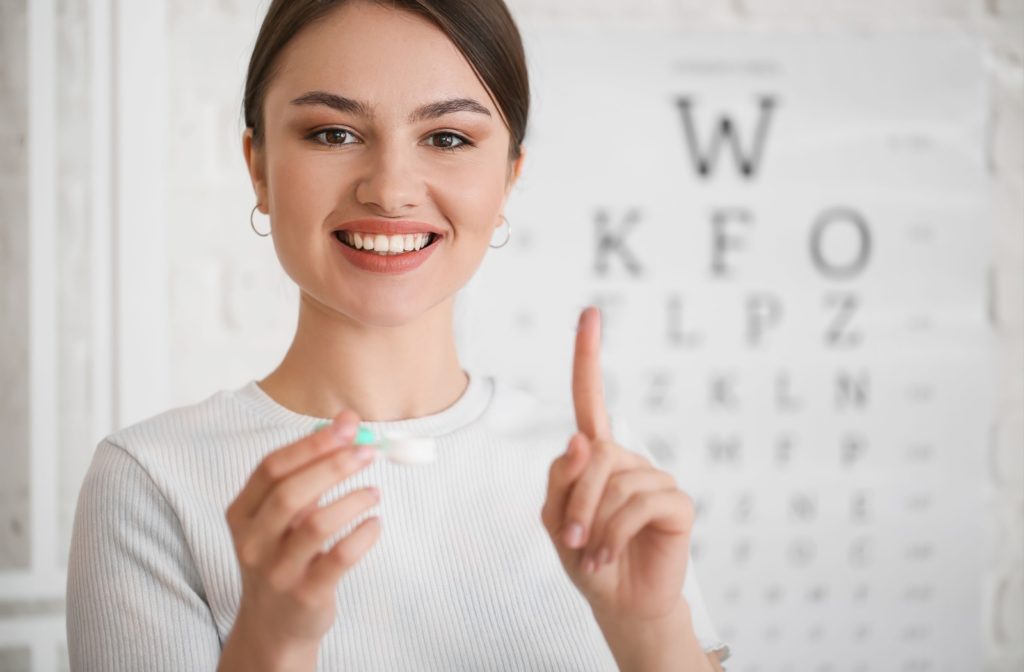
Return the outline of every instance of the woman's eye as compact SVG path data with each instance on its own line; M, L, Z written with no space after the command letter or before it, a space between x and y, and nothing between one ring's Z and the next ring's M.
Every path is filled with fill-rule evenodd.
M352 144L344 142L345 138L352 135L349 131L339 128L330 128L314 133L310 137L325 145L335 145Z
M452 151L463 147L473 145L468 140L452 132L440 132L432 135L431 138L440 139L440 143L433 145L441 149Z
M322 145L337 146L352 144L356 141L354 135L346 129L340 128L329 128L311 134L308 138ZM453 151L472 145L467 139L453 132L438 132L430 136L435 147L447 151ZM346 142L349 138L353 142Z

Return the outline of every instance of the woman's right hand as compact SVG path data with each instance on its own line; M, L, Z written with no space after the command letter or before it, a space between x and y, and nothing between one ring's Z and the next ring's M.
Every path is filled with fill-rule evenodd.
M321 507L317 503L323 492L373 462L374 448L352 446L360 418L347 409L334 418L333 424L269 454L260 464L226 512L241 572L243 589L238 617L231 636L272 656L290 651L312 653L313 661L321 639L334 623L336 587L342 576L359 561L378 539L380 530L377 516L369 517L324 553L324 542L380 500L374 487L355 489L331 504Z

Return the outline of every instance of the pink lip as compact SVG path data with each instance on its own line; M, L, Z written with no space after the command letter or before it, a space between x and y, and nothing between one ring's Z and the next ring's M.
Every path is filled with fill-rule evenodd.
M432 232L442 236L445 235L445 230L438 226L424 222L412 220L399 220L375 218L364 218L345 222L331 232L340 230L356 232L362 232L389 235L407 234L427 232Z
M337 234L332 234L332 239L343 255L350 263L357 267L367 271L386 274L399 274L411 271L418 267L426 261L441 242L440 238L429 245L417 251L411 251L400 254L383 256L367 250L357 250L340 241ZM402 231L395 231L396 235ZM416 229L417 232L425 229ZM353 229L358 231L363 229Z

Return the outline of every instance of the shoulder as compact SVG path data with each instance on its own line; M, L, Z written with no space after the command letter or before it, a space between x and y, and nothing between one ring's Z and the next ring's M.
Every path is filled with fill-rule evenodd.
M238 388L222 389L199 401L174 407L135 422L108 434L103 441L119 447L132 457L142 462L160 458L170 452L176 454L192 451L205 451L211 446L237 436L241 433L249 433L260 427L261 419L259 415L245 405L241 393L250 383Z
M127 448L161 444L172 435L177 442L190 443L200 442L233 427L251 426L254 418L241 403L239 396L240 389L220 389L198 402L174 407L152 416L138 420L111 433L105 439L116 445Z
M238 395L243 388L222 389L196 402L177 406L130 424L103 437L96 446L83 488L146 488L160 493L176 505L209 489L222 498L221 489L234 487L234 481L225 484L225 476L244 469L254 460L258 461L257 453L281 440L282 430L256 412Z

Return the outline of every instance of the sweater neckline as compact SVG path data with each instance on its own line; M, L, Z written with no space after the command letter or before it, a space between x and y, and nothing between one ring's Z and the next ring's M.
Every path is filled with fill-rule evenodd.
M436 437L456 431L474 422L487 410L493 396L495 383L492 375L484 376L464 370L468 378L468 384L459 398L445 409L427 416L385 421L364 421L359 424L377 432ZM331 422L333 418L323 418L302 414L283 406L263 390L254 378L235 390L236 396L256 410L262 417L309 431L318 423Z

